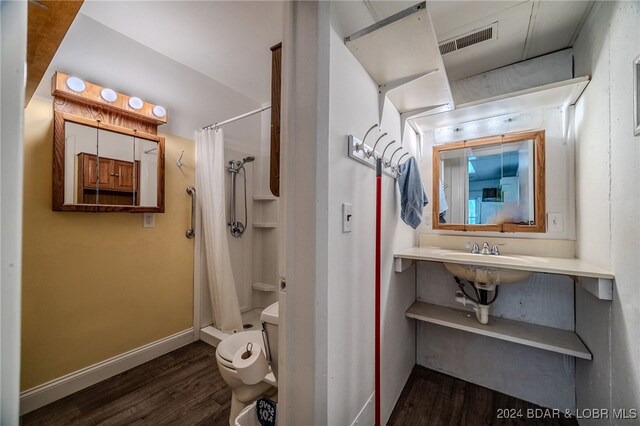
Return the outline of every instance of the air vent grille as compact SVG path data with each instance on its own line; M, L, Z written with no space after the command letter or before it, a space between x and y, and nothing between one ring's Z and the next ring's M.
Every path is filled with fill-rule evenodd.
M454 40L439 45L441 55L443 55L454 51L457 50L456 43L457 42Z
M491 25L474 31L455 38L447 40L439 44L440 53L443 55L474 45L497 38L497 21Z

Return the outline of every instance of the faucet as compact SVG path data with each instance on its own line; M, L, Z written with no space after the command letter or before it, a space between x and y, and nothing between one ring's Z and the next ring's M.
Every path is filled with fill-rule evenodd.
M482 245L482 249L480 249L479 245L474 242L468 241L464 243L466 248L471 248L471 254L494 255L500 255L499 246L506 245L504 244L494 243L489 250L489 243L485 241Z
M465 242L465 248L471 248L471 253L474 254L478 254L480 253L480 249L478 244L474 242L469 241Z
M485 255L489 255L490 253L489 246L488 242L484 242L481 249L480 254Z

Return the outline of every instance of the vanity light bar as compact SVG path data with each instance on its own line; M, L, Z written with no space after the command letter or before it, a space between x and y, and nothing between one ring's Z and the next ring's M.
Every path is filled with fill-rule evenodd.
M113 90L109 88L103 88L101 92L101 98L108 102L114 102L117 98L117 93Z
M444 143L466 139L475 138L498 133L506 133L516 131L528 130L542 126L543 120L543 110L539 108L534 110L503 115L480 120L477 120L434 129L434 143Z
M114 110L121 114L127 114L153 123L159 125L167 122L167 112L164 107L146 102L137 97L133 97L117 92L112 89L104 87L85 81L78 77L68 75L58 71L52 76L52 95L69 99L79 99L85 102L108 109Z

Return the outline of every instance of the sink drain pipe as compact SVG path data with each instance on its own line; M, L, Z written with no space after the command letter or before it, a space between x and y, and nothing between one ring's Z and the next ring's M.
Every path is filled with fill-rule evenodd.
M469 282L474 290L477 297L477 299L468 294L465 289L465 284L462 280L455 276L453 277L460 290L455 293L455 301L462 304L464 306L470 305L476 314L477 320L482 324L487 324L489 319L489 305L493 303L498 297L498 286L495 286L494 294L492 299L488 302L488 291L483 289L478 289L474 283L470 281Z

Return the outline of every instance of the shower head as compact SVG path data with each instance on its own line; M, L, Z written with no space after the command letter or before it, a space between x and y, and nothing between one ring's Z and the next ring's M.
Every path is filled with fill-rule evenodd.
M240 160L230 160L229 163L229 171L233 173L236 173L242 169L243 169L244 164L247 163L255 161L255 157L253 156L247 156Z

